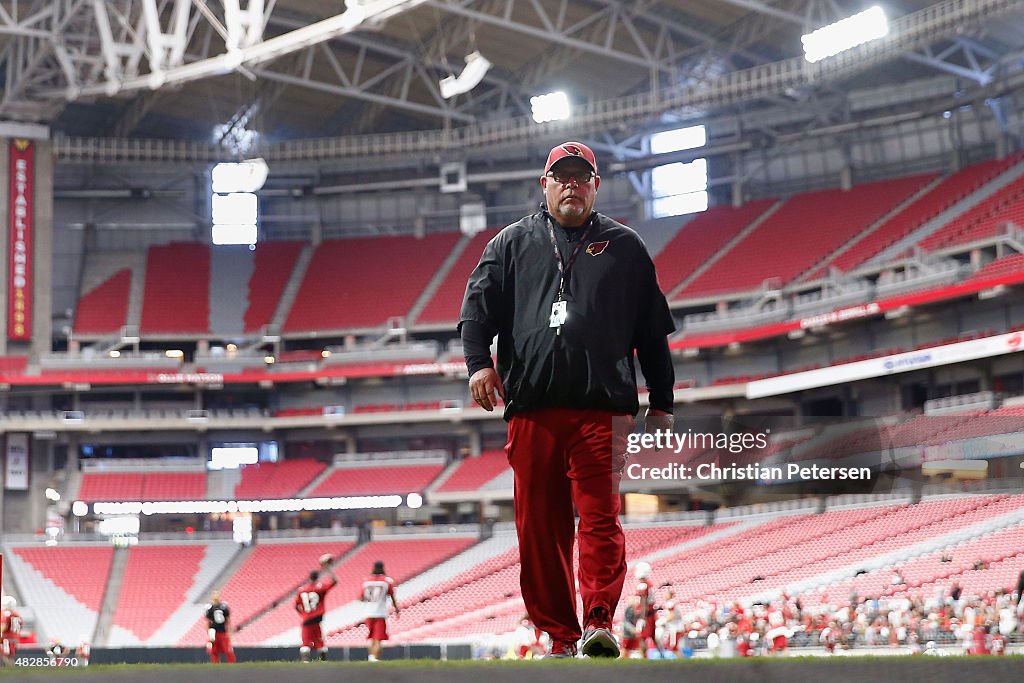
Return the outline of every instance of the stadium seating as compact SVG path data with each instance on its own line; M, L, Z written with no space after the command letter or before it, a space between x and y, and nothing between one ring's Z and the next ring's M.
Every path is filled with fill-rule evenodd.
M694 600L730 601L782 588L790 584L843 567L852 567L869 558L894 552L930 538L935 538L986 519L1006 509L1001 497L983 497L927 501L914 506L895 506L832 511L800 521L776 533L763 534L744 547L718 548L701 554L699 559L687 558L676 561L667 558L655 568L655 578L671 580L678 599L685 605L692 605ZM1009 505L1021 507L1019 500Z
M970 595L980 595L995 589L1014 587L1019 567L1008 583L979 572L977 576L984 577L982 585L963 586L965 575L972 578L973 566L978 559L992 563L1022 554L1020 543L1021 526L1017 525L990 533L953 546L946 546L900 563L898 567L905 582L901 585L893 584L892 579L897 565L892 565L880 570L868 572L827 585L820 590L808 592L808 605L824 604L847 605L851 591L860 596L887 596L932 598L940 584L948 585L957 579ZM990 517L1024 507L1019 495L993 500L979 511Z
M419 325L433 325L445 323L453 324L458 320L461 305L469 276L479 261L485 245L500 231L496 229L489 229L477 234L470 240L429 301L417 317L415 323Z
M292 241L270 241L258 243L254 253L254 268L248 286L248 306L244 316L246 332L257 332L264 326L270 323L299 256L304 246L302 242Z
M142 335L165 334L202 334L209 331L210 263L210 247L206 244L187 242L176 242L171 244L150 247L148 251L140 327Z
M406 315L459 238L459 233L438 233L420 239L408 237L382 237L324 241L316 249L284 326L284 332L363 329L384 327L389 317Z
M654 258L660 284L667 294L733 239L771 206L775 200L765 199L748 202L740 207L726 206L716 206L694 217L682 227Z
M1024 214L1024 178L1017 178L977 204L920 242L919 246L926 252L967 243L982 238L994 236L1004 223L1015 220L1019 225Z
M78 498L86 502L105 501L141 501L142 495L143 482L145 475L141 473L84 473L78 494Z
M1018 274L1024 271L1024 254L1013 254L995 260L987 264L971 275L965 282L985 281L985 280L1010 274Z
M407 598L403 598L402 628L395 633L394 642L413 642L424 639L448 638L485 633L498 633L515 628L524 611L519 584L518 548L513 548ZM664 525L656 527L626 527L627 560L633 561L645 555L698 539L710 533L724 529L731 525L701 526ZM366 633L356 625L341 630L331 638L331 643L350 644L359 643Z
M167 619L185 601L205 552L205 546L197 544L190 545L136 546L129 550L119 598L115 609L113 623L132 632L142 641L148 640Z
M323 360L324 354L323 350L313 349L296 349L298 350L282 351L277 355L276 360L277 364L298 363L319 363Z
M28 358L25 356L0 356L0 374L4 373L19 374L23 373L28 364Z
M128 267L118 271L108 279L80 297L76 308L73 329L76 334L83 335L109 334L120 331L127 321L132 272Z
M201 472L142 473L128 472L102 473L87 472L82 475L82 482L78 495L78 499L86 502L105 501L139 501L196 500L206 498L206 475Z
M946 428L941 434L941 442L955 441L1000 434L1012 434L1024 431L1024 407L1019 407L1000 408L983 413L973 413L966 419L960 420Z
M307 581L309 571L318 567L318 557L328 553L335 557L341 556L352 548L354 544L351 540L336 539L331 541L299 542L265 542L253 548L251 553L221 589L221 598L231 606L233 621L237 627L269 607L278 599L290 600L294 590ZM180 640L181 645L197 645L206 642L206 619L198 618L192 627Z
M399 494L403 495L414 492L421 492L440 474L445 466L441 464L421 465L403 465L385 461L366 466L337 468L309 494L316 497Z
M312 459L290 459L275 463L260 463L242 468L240 481L235 490L236 498L242 500L292 497L309 484L326 468L326 464Z
M328 596L328 605L338 605L358 598L361 592L362 582L369 575L374 563L380 561L399 587L396 591L402 601L401 583L460 552L474 543L476 538L461 536L460 537L394 538L375 540L357 549L336 566L334 571L339 583L337 590ZM238 642L256 644L296 626L298 622L292 602L294 595L245 629L237 638Z
M147 474L143 482L142 495L142 501L197 500L206 498L206 474L199 472L182 473Z
M1016 156L1002 161L987 161L966 167L950 175L886 221L875 230L865 234L853 242L850 247L836 256L827 258L823 265L812 273L807 279L814 279L824 276L827 268L831 266L842 272L848 272L877 254L887 247L908 235L926 222L976 190L1015 163ZM928 176L926 182L930 182L935 176Z
M850 190L830 189L804 193L788 199L780 208L717 260L712 266L690 283L675 297L676 301L729 293L756 290L765 280L776 278L782 286L805 272L840 246L852 239L920 188L926 179L923 175L890 181L868 183L856 186ZM800 244L800 249L794 249L793 244Z
M37 569L48 579L88 608L96 612L100 610L114 550L110 547L21 547L13 549L23 560Z
M22 587L37 614L43 616L47 633L52 637L78 638L82 633L91 634L101 608L113 557L113 548L109 546L61 547L34 547L13 547L13 553L36 572L43 581L38 583L35 576L23 576Z
M509 468L505 451L491 451L482 453L479 457L467 457L454 464L452 474L435 490L439 493L475 491L485 484L493 479Z

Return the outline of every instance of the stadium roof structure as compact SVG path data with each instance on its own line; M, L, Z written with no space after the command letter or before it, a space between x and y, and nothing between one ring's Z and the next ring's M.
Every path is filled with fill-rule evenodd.
M58 135L57 153L66 160L154 159L215 160L257 152L270 159L345 159L381 155L483 154L496 147L537 143L539 149L570 134L598 141L625 169L643 164L642 133L715 117L734 117L736 134L710 143L723 151L784 141L785 137L904 120L969 102L986 102L1001 121L1010 118L1001 99L1024 85L1024 0L897 0L886 4L891 26L888 36L813 64L803 59L800 36L856 10L822 0L691 0L687 2L596 0L266 0L3 0L0 4L0 45L5 71L0 118L47 123ZM466 56L477 51L493 65L473 90L445 100L438 82L463 70ZM530 116L530 97L559 88L568 92L574 111L570 120L536 124ZM849 99L856 87L891 87L870 108ZM758 111L784 112L777 125ZM139 145L135 139L166 141Z

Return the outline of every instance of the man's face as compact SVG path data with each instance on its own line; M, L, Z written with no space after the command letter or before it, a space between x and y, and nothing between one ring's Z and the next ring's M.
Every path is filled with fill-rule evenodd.
M566 157L551 168L551 175L541 176L540 182L545 194L548 211L562 227L578 227L584 224L591 213L601 178L593 174L590 166L584 161ZM586 183L581 180L589 174L593 175Z

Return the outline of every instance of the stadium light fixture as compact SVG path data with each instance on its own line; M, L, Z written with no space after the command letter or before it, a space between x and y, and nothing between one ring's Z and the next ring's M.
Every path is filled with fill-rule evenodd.
M813 63L860 45L887 35L889 31L888 22L883 9L876 5L864 11L818 29L801 37L807 61Z
M242 465L250 465L259 463L259 452L257 448L253 447L213 447L211 450L211 457L207 468L211 470L237 469Z
M422 496L418 493L413 493L408 494L406 501L407 506L411 509L419 509L421 506L422 508L423 500Z
M532 116L536 123L543 123L558 120L568 119L570 115L570 104L565 91L556 91L547 94L531 97Z
M257 226L259 211L258 199L255 192L263 187L268 175L268 167L264 159L258 158L238 163L220 163L214 166L211 172L211 191L212 242L218 245L256 244L258 236Z
M490 61L481 55L479 51L475 51L466 56L464 69L457 77L453 75L440 80L439 84L440 92L443 98L447 99L470 91L480 83L492 65Z
M223 194L239 192L252 193L262 188L266 181L269 171L266 161L262 157L237 163L225 162L214 166L211 173L212 187L213 192Z

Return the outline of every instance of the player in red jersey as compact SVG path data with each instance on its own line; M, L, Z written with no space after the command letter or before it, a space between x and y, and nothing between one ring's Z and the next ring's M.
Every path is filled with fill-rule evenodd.
M641 597L633 594L629 599L622 622L622 630L621 653L624 658L641 657L640 653L644 648L640 634L644 624L644 610Z
M638 581L636 589L636 594L640 599L641 620L637 621L637 632L636 636L640 641L641 656L647 659L649 648L659 647L655 637L656 633L657 607L656 602L656 591L649 578L652 567L646 562L638 562L633 571Z
M389 639L387 624L387 619L389 612L388 600L394 606L395 616L399 616L400 612L395 595L393 579L385 574L383 562L377 561L373 565L372 575L364 581L359 599L364 602L368 603L365 623L368 629L368 637L370 641L368 661L378 661L381 654L382 641Z
M992 626L989 630L990 631L989 642L989 652L991 655L1004 656L1006 652L1007 638L999 632L996 626Z
M4 665L9 666L13 664L17 649L23 624L22 619L15 609L17 602L13 596L4 596L0 602L0 640L0 660Z
M294 605L302 620L302 628L300 653L301 659L305 662L311 661L313 650L317 650L319 659L326 662L328 650L324 642L321 625L325 612L325 598L327 593L337 585L337 579L330 567L332 559L328 554L320 558L321 570L315 570L310 573L310 581L298 590ZM327 574L326 578L322 578L322 574Z
M842 634L835 620L833 620L828 622L828 625L820 631L819 640L829 655L834 654L836 646L840 639Z
M206 607L205 616L208 622L208 638L207 649L212 663L219 663L222 654L229 663L236 663L236 657L230 639L230 610L226 602L221 602L219 592L212 592L211 597L211 603Z

